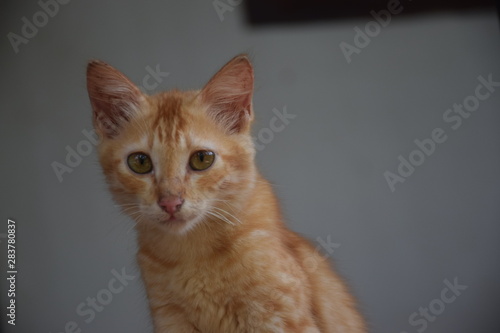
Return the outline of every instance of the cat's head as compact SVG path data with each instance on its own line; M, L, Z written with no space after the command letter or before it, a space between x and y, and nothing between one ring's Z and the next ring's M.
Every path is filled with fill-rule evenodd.
M124 211L138 222L158 226L172 233L184 234L200 223L237 223L236 215L240 198L253 187L255 176L254 156L255 150L250 134L250 127L253 117L252 103L253 83L253 69L246 55L240 55L228 62L201 90L184 92L174 90L150 96L142 92L124 75L112 67L100 61L90 61L87 71L87 87L93 111L94 128L100 137L99 149L99 159L114 199L121 205Z

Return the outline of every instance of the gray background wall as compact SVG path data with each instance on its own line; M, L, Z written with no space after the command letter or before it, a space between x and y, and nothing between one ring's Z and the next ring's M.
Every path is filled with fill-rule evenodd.
M73 1L60 6L59 12L15 53L6 35L10 32L21 34L22 16L31 19L41 8L36 1L4 1L0 7L0 61L1 67L0 86L1 180L0 205L2 331L7 332L62 332L76 324L82 332L151 332L146 300L134 261L135 239L132 222L117 211L105 188L94 150L59 181L50 165L55 161L65 164L66 146L75 149L85 137L81 131L91 129L90 108L85 89L85 65L90 58L106 60L140 84L151 67L170 73L159 84L156 91L178 87L184 89L201 87L219 67L237 53L251 52L256 70L255 110L256 114L255 134L268 127L275 107L297 116L257 154L261 170L275 186L291 227L315 241L321 252L333 258L351 285L374 332L500 332L500 274L500 174L499 87L455 130L442 119L445 111L474 93L480 76L500 81L500 50L498 20L494 11L394 17L348 64L339 46L342 41L353 45L356 26L363 28L369 19L251 29L245 22L242 5L225 13L222 22L210 1ZM417 148L413 140L429 138L434 128L442 128L448 138L392 193L383 175L385 171L397 172L399 154L406 158ZM7 217L17 221L17 326L7 325L5 311L7 304L5 276ZM439 300L446 281L456 280L468 288L442 311ZM440 314L424 328L424 323L410 325L409 316L430 305ZM122 291L114 294L107 291L116 271L132 276ZM108 303L91 319L87 298L98 296ZM335 246L320 246L329 240ZM76 313L79 306L87 315Z

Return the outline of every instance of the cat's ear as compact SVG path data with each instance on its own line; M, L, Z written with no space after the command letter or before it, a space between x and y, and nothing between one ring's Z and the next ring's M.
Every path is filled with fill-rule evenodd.
M201 92L202 101L208 105L208 114L213 117L229 134L245 132L249 130L251 121L253 118L252 104L253 84L253 69L251 63L246 55L239 55L234 58L218 71L205 86Z
M87 72L87 88L93 111L93 121L96 131L103 137L112 138L118 135L125 124L131 120L140 110L140 107L145 98L141 91L123 74L111 66L101 61L92 61L88 63Z

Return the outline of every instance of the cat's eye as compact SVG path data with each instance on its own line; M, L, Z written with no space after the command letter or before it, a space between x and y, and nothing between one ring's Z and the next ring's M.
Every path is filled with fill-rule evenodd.
M145 174L151 172L153 168L153 166L152 162L150 158L147 154L139 152L135 153L133 153L129 155L127 159L127 163L130 169L136 173L141 174Z
M215 153L211 151L204 150L200 150L193 153L190 158L189 163L190 167L194 170L196 171L200 171L208 169L213 163L215 158Z

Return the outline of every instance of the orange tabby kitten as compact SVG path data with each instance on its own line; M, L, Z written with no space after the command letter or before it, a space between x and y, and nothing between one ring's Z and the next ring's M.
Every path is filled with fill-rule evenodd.
M89 62L87 74L88 90L93 110L94 126L101 139L99 146L100 161L113 197L136 222L139 246L138 259L148 296L155 332L202 332L206 333L239 332L366 332L364 321L356 309L355 302L342 281L331 269L326 259L320 256L311 244L285 226L277 200L270 185L259 173L254 162L255 149L250 134L250 126L254 115L252 107L253 70L247 56L241 55L234 58L217 73L202 90L184 92L173 90L148 97L119 71L100 61Z

